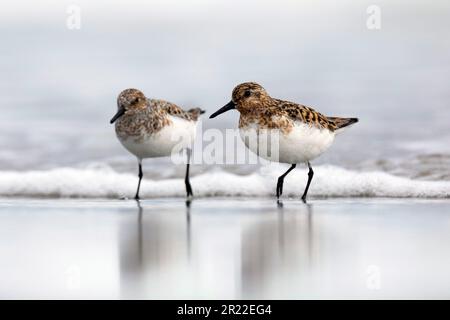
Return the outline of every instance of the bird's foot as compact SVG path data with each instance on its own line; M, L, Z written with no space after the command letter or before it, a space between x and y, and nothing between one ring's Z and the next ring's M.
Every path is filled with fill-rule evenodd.
M186 194L186 199L187 201L191 201L194 197L192 190L188 190Z
M283 208L283 202L281 200L277 200L277 207L279 208Z

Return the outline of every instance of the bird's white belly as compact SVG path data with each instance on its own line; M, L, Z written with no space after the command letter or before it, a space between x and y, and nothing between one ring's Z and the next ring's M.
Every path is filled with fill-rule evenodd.
M123 138L119 137L119 140L126 149L140 159L147 158L170 156L174 152L179 151L185 148L191 148L196 134L196 122L183 119L176 117L170 116L171 124L162 128L160 131L150 134L145 134L139 137L134 137L132 136Z
M290 164L303 163L311 160L319 156L330 147L335 137L334 133L326 129L321 129L302 123L297 122L289 133L285 134L276 129L258 129L255 125L246 127L240 129L240 135L246 146L253 152L267 160Z

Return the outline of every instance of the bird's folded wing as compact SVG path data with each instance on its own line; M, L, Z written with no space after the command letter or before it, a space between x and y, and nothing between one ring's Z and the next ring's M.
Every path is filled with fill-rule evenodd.
M332 131L336 130L336 125L325 116L311 108L303 105L287 101L277 100L277 104L278 108L282 111L284 115L288 117L294 121L299 121L318 128L331 130Z
M164 100L155 99L151 99L150 101L152 106L153 105L157 106L163 110L168 114L172 116L178 117L187 120L196 120L195 114L189 111L186 111L182 109L175 104Z

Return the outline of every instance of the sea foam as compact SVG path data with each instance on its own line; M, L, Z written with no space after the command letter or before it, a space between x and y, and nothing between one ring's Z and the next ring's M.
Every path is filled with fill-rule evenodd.
M93 169L59 168L43 171L0 171L0 196L41 197L117 198L133 196L137 185L137 176L129 173L119 173L107 167ZM376 171L370 172L359 172L333 166L322 165L314 168L315 174L309 195L319 197L390 197L413 198L450 198L450 181L430 181L414 180ZM239 175L216 169L203 173L191 178L191 183L196 197L265 197L274 196L277 179L288 167L276 164L263 167L257 172L247 175ZM153 180L149 177L144 177L141 188L141 198L176 197L185 197L185 192L184 180L180 178ZM283 197L299 197L302 193L306 183L307 175L305 168L298 168L290 173L285 180Z

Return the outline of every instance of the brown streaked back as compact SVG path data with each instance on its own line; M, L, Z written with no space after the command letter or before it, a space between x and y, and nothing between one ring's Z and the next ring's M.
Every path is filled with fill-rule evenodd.
M290 118L295 121L300 121L310 125L325 129L332 131L336 130L337 128L333 122L328 120L330 119L322 114L309 107L299 104L291 102L278 99L272 99L276 102L274 107L283 113Z
M284 113L292 119L297 121L301 121L307 124L315 126L319 128L327 129L331 131L335 131L348 126L359 121L357 118L328 117L316 111L312 108L299 104L287 101L277 99L273 99L276 103L277 108L278 108Z
M174 116L187 120L192 121L197 121L200 114L204 113L203 109L198 108L194 108L187 111L184 110L179 107L175 104L164 100L154 99L152 99L151 102L152 105L156 105L168 114Z

